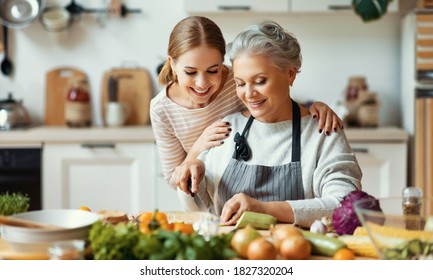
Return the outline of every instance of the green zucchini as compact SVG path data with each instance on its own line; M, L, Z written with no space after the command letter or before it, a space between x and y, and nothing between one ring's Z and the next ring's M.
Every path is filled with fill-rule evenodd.
M237 222L236 226L235 227L236 229L240 229L246 227L249 223L253 228L258 229L269 229L271 225L275 224L278 220L276 218L272 216L267 214L248 211L245 211L241 216Z
M310 243L312 247L312 254L333 257L336 252L340 249L346 247L346 244L342 241L336 238L330 237L323 234L311 232L310 231L302 230L304 236Z

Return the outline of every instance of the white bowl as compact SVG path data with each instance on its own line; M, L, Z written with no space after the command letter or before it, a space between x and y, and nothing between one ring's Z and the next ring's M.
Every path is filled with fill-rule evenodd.
M58 210L46 210L32 211L18 214L13 216L20 218L62 227L62 229L40 229L8 226L2 225L0 231L2 239L9 243L12 248L16 251L23 252L46 252L48 248L53 242L76 239L86 240L88 237L88 232L92 224L99 220L99 215L87 211L70 209L60 209Z

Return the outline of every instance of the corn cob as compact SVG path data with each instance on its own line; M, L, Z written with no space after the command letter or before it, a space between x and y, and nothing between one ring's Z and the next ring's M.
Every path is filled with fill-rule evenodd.
M414 230L409 230L401 228L392 227L386 226L382 226L377 224L369 223L370 230L376 234L383 236L390 237L406 239L433 240L433 232ZM368 236L367 229L364 227L357 227L352 235L357 236Z
M368 236L368 233L365 227L358 226L353 233L354 236Z
M355 255L365 257L375 258L379 257L374 246L371 240L368 236L343 235L338 237L338 239L344 242L347 246L347 247L355 253Z
M269 229L271 225L275 224L278 220L276 218L270 215L266 214L253 212L249 211L245 211L241 216L237 222L235 228L237 229L246 227L249 223L253 228L258 229Z

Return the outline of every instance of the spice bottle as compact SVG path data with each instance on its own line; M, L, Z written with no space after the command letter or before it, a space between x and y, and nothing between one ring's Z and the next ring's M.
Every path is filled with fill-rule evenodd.
M415 187L405 187L402 194L403 196L402 206L404 217L405 215L406 228L412 230L421 230L421 222L420 218L422 202L422 189Z
M88 84L86 79L82 78L72 79L69 84L69 90L67 95L67 99L65 105L65 118L66 124L70 127L87 127L91 125L91 110L89 88Z

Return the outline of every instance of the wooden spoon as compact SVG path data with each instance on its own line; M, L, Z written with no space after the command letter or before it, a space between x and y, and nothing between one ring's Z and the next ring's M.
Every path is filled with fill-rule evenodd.
M56 230L60 229L64 229L64 228L57 226L52 225L38 222L32 221L25 219L18 218L10 216L6 216L0 215L0 224L19 227L35 228L42 229Z

